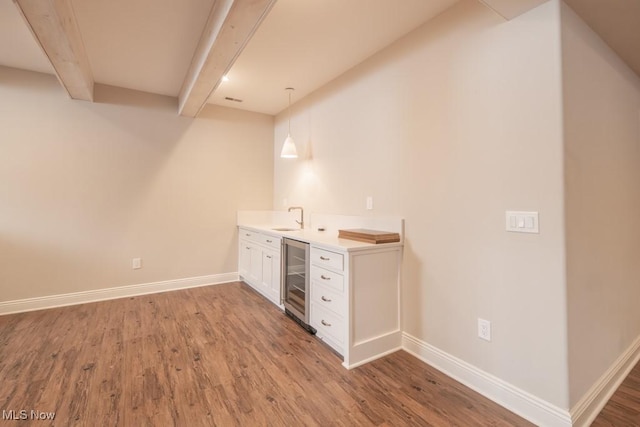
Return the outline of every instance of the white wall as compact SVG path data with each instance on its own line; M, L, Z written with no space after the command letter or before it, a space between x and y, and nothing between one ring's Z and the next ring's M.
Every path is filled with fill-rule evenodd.
M640 225L637 221L640 217L640 80L569 7L562 5L562 45L565 133L566 224L569 350L570 399L573 406L594 383L640 336Z
M365 196L374 196L374 215L400 215L406 219L406 240L403 270L403 324L406 332L563 409L568 409L563 212L562 106L559 4L554 0L508 23L476 1L465 0L295 105L291 132L305 158L292 161L277 158L287 130L286 112L276 118L275 141L274 206L303 205L307 211L365 215ZM537 235L505 233L505 210L539 210L541 233ZM477 317L492 321L493 339L490 344L477 338Z
M231 272L237 272L236 211L240 209L271 209L272 202L273 117L230 109L207 107L199 119L177 117L177 99L97 85L95 103L69 100L54 77L0 67L0 302L26 298ZM133 257L143 257L143 269L133 271L130 264Z

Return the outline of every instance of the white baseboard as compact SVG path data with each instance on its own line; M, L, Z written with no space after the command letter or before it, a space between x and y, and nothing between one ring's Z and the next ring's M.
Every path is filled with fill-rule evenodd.
M537 425L549 427L572 427L572 422L569 412L557 407L510 384L421 340L403 332L403 349L442 372L504 407Z
M402 341L402 333L399 329L394 331L353 343L346 356L343 365L349 370L397 351L401 349Z
M212 285L238 281L239 275L235 272L172 280L118 287L54 295L10 301L0 302L0 315L38 310L85 303L101 301L133 296L163 292L182 289Z
M368 358L348 365L342 364L345 368L350 370L386 356L396 352L403 349L399 345L398 347L387 350L381 353L375 355Z
M589 426L595 419L611 397L640 359L640 335L632 344L597 381L587 393L583 397L571 410L571 415L574 422L573 425L578 427Z

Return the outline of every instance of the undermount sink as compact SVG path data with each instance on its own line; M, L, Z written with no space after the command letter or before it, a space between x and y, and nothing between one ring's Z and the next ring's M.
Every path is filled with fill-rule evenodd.
M277 231L298 231L301 229L293 228L272 228L272 230Z

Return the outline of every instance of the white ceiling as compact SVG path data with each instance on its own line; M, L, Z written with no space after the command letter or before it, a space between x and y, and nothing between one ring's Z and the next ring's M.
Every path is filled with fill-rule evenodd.
M287 97L284 87L295 86L294 101L321 86L450 6L458 0L279 0L236 62L229 74L231 81L223 84L210 98L211 103L271 114L277 113L286 107ZM172 96L178 95L214 0L72 0L75 13L95 82L110 85ZM0 0L0 65L53 74L52 68L11 0ZM225 96L243 99L243 104L223 100Z
M281 112L287 105L286 87L295 87L293 102L318 88L454 4L458 0L279 0L229 71L230 81L221 84L210 98L209 103L271 114ZM72 0L79 27L96 82L171 96L178 95L214 0ZM565 0L640 75L640 0ZM12 0L0 0L0 65L53 74L53 70L45 55L36 42ZM226 96L244 100L240 103L223 100Z
M288 101L287 87L296 88L292 96L293 101L301 98L333 79L454 4L456 0L278 0L242 53L228 73L229 81L222 83L210 98L209 103L271 114L275 114L286 108ZM225 97L241 99L242 103L226 101Z
M53 74L53 69L47 58L34 40L33 36L22 18L18 9L14 4L12 0L0 0L0 65L40 72L44 73Z
M178 95L214 0L73 0L74 11L93 73L95 82L148 92L174 96Z
M597 32L618 55L625 60L630 67L640 76L640 0L564 0L593 30Z

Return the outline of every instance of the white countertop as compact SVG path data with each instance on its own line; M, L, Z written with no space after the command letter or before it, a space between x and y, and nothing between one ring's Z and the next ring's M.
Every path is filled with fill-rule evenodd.
M272 229L277 228L293 228L286 225L262 224L239 224L238 227L252 230L258 232L280 237L284 237L301 241L317 246L329 249L344 251L354 251L378 248L403 247L402 242L392 243L375 244L345 239L338 238L336 231L319 231L311 229L298 230L294 231L277 231Z

